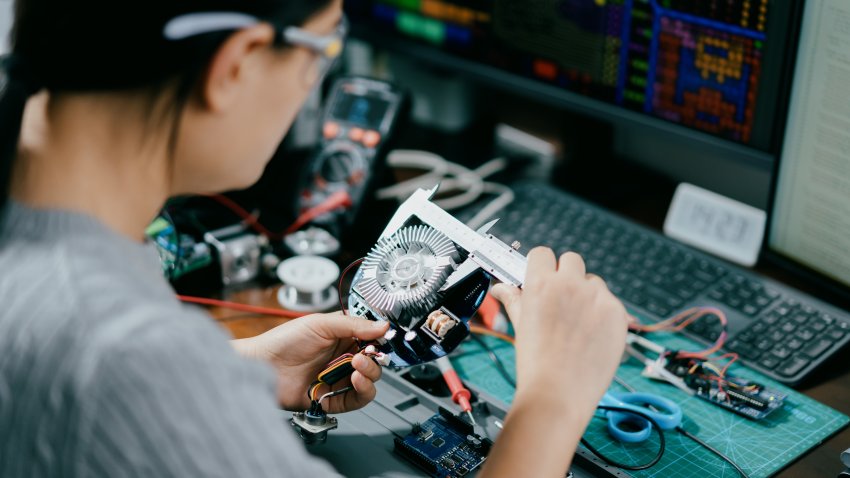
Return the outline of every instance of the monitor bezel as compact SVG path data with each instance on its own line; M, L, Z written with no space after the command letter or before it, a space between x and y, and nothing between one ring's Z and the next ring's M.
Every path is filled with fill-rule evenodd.
M770 185L767 209L767 217L760 261L777 267L809 285L809 292L823 300L843 308L850 308L850 286L787 255L772 246L771 239L773 229L779 184L779 174L782 167L783 141L790 117L790 105L793 92L793 80L795 76L801 39L804 9L802 2L797 2L795 14L799 20L794 35L792 59L787 62L783 76L788 79L788 84L784 95L786 99L785 105L777 116L778 122L781 126L781 132L777 136L780 140L772 170L772 180Z

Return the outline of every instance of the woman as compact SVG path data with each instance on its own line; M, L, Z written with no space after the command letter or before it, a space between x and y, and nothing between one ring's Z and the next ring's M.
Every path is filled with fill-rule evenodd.
M384 334L385 325L335 314L301 318L254 339L231 342L207 316L180 305L162 276L154 253L143 244L143 231L169 196L243 188L255 182L311 89L320 81L340 41L341 0L150 0L146 2L18 0L12 55L3 62L6 79L0 98L0 194L4 215L0 238L0 424L0 476L148 475L153 476L327 476L333 470L307 454L275 408L302 410L307 406L304 389L326 362L352 347L351 336L368 341ZM504 429L483 472L484 476L564 476L579 438L616 368L626 332L626 313L598 278L585 275L583 261L572 253L557 260L550 250L536 249L530 254L526 290L498 287L494 290L516 325L518 392ZM329 411L337 413L360 408L373 399L381 368L358 355L350 381L354 390L329 402ZM534 462L524 458L534 449Z

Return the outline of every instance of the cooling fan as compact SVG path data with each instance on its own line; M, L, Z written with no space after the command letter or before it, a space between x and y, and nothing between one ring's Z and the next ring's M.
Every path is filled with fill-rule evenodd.
M394 235L379 242L368 255L362 265L363 277L358 289L362 297L386 318L402 325L408 326L412 320L435 307L439 299L439 290L456 266L458 258L458 252L453 243L445 236L426 225L405 227Z
M377 349L390 357L390 366L403 367L431 361L451 353L469 334L469 321L487 294L492 277L521 287L525 270L525 258L515 250L520 246L510 247L487 233L496 221L475 232L429 201L437 188L431 190L419 190L399 208L379 240L366 257L354 278L349 299L349 311L353 315L389 322L391 326L385 337L378 341Z

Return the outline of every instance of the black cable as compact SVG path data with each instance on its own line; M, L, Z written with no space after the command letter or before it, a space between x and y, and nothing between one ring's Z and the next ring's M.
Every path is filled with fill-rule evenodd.
M504 363L492 349L478 334L473 333L469 335L486 351L498 370L505 380L515 388L516 386L514 379L509 373L504 365ZM680 426L675 430L704 448L708 450L735 468L743 478L749 478L747 474L733 461L721 452ZM608 459L583 440L582 442L586 448L610 465L629 470L636 471L648 468L655 465L662 457L666 447L662 431L658 428L661 438L662 446L659 453L654 461L646 467L640 468L629 468ZM630 392L635 392L635 389L619 377L615 376L614 381L622 386Z
M581 441L582 445L607 464L618 468L630 471L638 471L648 469L656 465L662 458L666 449L666 442L664 434L657 422L649 415L636 410L619 407L599 405L598 410L627 413L638 416L648 421L659 436L659 450L653 459L645 464L635 465L627 464L618 462L604 455L591 445L586 439L582 438Z
M507 382L516 390L516 383L514 379L508 371L503 362L489 345L477 334L471 332L470 337L480 345L488 354L490 358L494 363L498 371Z
M713 453L726 462L735 468L738 473L744 478L749 478L747 474L732 460L721 452L691 433L684 429L683 427L679 426L676 431L689 438L701 446Z
M318 399L318 403L321 404L322 399L325 398L329 399L346 393L355 389L354 388L353 386L348 386L341 389L324 395Z
M747 474L732 460L721 452L702 440L700 438L684 429L682 426L676 427L676 431L680 433L714 454L735 468L738 473L744 478L749 478ZM623 380L616 375L613 380L630 392L635 392L636 390Z

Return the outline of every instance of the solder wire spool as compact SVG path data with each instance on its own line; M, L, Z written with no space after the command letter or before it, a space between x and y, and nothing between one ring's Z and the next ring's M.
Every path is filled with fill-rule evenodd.
M327 258L316 256L299 256L284 261L278 266L277 274L283 285L278 291L278 301L285 309L300 312L321 312L329 310L338 304L338 292L334 286L340 274L340 268L334 262Z
M356 287L357 293L379 314L393 321L399 322L403 325L435 309L440 297L439 290L453 271L459 257L458 249L445 235L428 226L421 225L405 227L389 237L380 240L367 256L361 268L362 278Z

